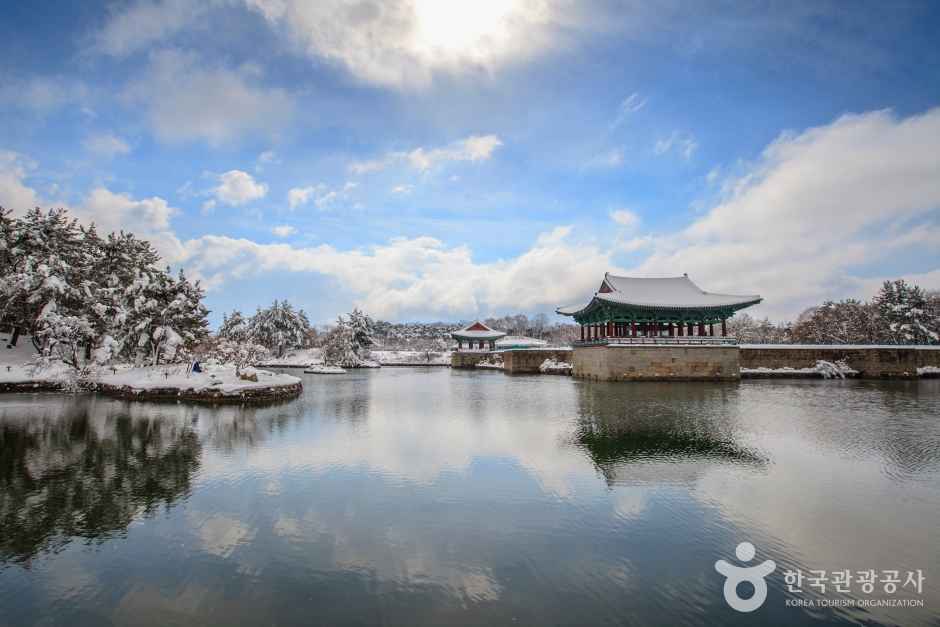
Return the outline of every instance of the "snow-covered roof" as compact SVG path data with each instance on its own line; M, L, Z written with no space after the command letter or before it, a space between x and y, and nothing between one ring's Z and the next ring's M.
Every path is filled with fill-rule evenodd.
M732 307L739 308L758 303L763 299L758 295L737 295L713 293L701 289L686 275L675 277L652 278L616 276L606 272L604 280L592 299L586 304L557 308L557 313L565 315L574 315L586 309L596 301L645 308L694 309Z
M496 348L513 347L539 347L547 345L547 341L525 336L506 336L496 342Z
M479 321L475 322L451 333L454 338L469 339L490 339L495 340L503 337L506 335L504 332L492 329Z

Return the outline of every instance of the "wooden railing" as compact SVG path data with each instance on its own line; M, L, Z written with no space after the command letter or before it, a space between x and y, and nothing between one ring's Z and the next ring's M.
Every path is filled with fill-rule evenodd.
M719 336L686 336L684 337L609 337L573 342L575 346L631 345L722 345L726 346L739 344L735 337Z

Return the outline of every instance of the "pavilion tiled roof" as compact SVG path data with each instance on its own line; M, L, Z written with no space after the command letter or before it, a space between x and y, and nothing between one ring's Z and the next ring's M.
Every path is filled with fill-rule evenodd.
M596 301L639 308L658 309L687 309L740 308L759 303L763 299L758 295L734 295L708 292L700 288L686 275L676 277L650 278L616 276L606 272L604 280L592 299L586 304L557 308L557 313L565 315L575 315L587 309Z
M451 333L452 337L457 338L484 340L492 339L493 340L504 337L506 333L501 331L495 330L491 328L479 321L475 322Z

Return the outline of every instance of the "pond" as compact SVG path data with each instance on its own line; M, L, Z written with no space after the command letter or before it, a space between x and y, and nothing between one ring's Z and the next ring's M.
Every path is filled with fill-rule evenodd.
M590 383L557 376L519 376L438 368L387 368L335 376L304 375L303 397L273 407L249 408L132 403L87 395L0 395L0 624L19 625L432 625L809 624L813 622L940 625L940 381L749 381L738 383ZM715 563L720 558L738 567L773 560L765 602L750 614L729 608ZM747 565L734 556L741 542L753 544L757 556ZM877 581L867 593L858 574L874 570ZM747 582L734 590L743 599L760 587ZM847 570L852 578L838 590L836 572ZM888 593L894 570L902 581Z

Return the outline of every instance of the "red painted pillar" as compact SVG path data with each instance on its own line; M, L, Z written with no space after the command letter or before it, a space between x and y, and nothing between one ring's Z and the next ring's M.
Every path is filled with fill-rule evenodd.
M669 323L668 326L668 334L671 338L675 336L675 331L673 323Z
M700 336L704 336L705 334L705 329L704 322L700 322L698 325L698 335Z
M580 325L580 341L584 342L585 338L585 332L584 325Z
M727 337L727 330L726 319L722 319L721 324L721 333L723 337Z
M709 325L709 336L714 336L714 325L715 324L711 323Z
M637 336L637 324L635 320L631 322L631 327L632 337L636 338Z
M681 323L680 323L678 325L677 323L678 336L683 338L684 334L684 329L685 325Z

